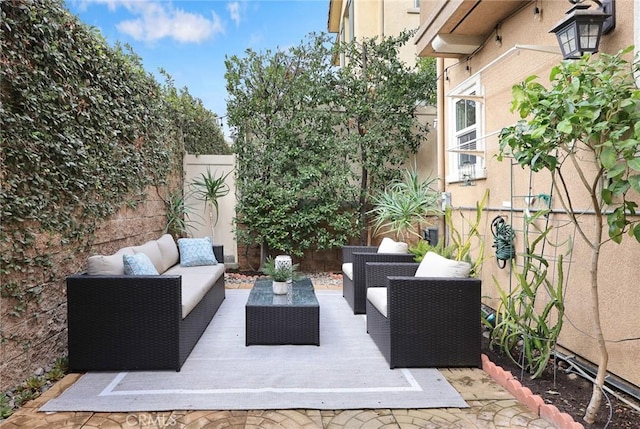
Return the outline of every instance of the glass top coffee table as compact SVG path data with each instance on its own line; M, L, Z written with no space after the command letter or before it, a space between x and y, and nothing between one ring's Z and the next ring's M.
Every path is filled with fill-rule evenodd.
M246 345L282 345L286 344L303 345L320 345L319 336L319 304L314 292L313 284L309 278L304 278L293 282L287 295L275 295L272 290L272 280L263 278L256 280L250 293L245 307L246 323Z

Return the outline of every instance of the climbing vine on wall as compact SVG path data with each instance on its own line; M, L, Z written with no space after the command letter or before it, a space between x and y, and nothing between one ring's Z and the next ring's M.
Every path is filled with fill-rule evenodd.
M0 206L2 210L0 228L2 295L18 299L14 313L20 313L21 302L39 290L31 283L49 281L55 273L46 271L50 263L44 245L34 246L35 239L47 236L58 245L76 243L74 250L90 244L96 224L125 205L139 202L144 189L151 184L161 185L169 173L180 167L182 147L177 141L170 125L160 86L149 73L145 72L138 56L120 46L110 47L100 34L81 23L57 0L7 0L1 2L0 29L1 56L0 87L0 124L2 131L0 138ZM19 274L28 272L35 267L46 270L43 279L37 280Z
M214 113L205 108L202 101L192 96L186 88L176 88L172 76L162 68L160 72L166 79L163 89L164 98L168 107L168 114L183 140L185 151L190 154L216 154L227 155L232 153L231 148L226 142L219 122L220 118Z

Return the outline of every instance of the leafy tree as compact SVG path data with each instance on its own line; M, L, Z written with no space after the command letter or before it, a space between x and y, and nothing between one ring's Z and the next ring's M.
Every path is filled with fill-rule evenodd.
M259 53L248 50L245 58L231 57L227 61L228 118L237 135L235 149L238 156L238 223L245 227L238 229L238 239L248 244L265 243L267 247L299 254L310 247L329 248L343 245L349 237L359 236L365 241L370 197L400 175L399 169L418 148L428 130L419 124L414 112L419 101L432 100L435 76L427 62L421 71L398 60L398 50L412 35L408 31L399 36L350 42L331 50L328 36L311 34L303 43L286 51ZM349 62L339 70L332 67L332 60L343 53Z
M335 78L331 73L331 54L327 36L312 36L298 46L289 49L259 53L247 49L245 58L234 56L225 60L228 96L227 119L238 135L234 146L237 156L237 209L238 239L248 245L260 243L264 252L273 249L297 255L310 248L325 249L342 245L354 232L353 214L344 206L344 201L352 201L354 197L350 186L351 172L347 162L347 148L343 147L334 130L334 118L331 109Z
M437 74L437 66L435 57L420 57L417 61L417 72L428 79L424 86L425 91L424 95L424 102L429 105L436 105L437 101L437 82L436 78Z
M358 201L361 242L366 240L367 213L371 210L371 196L399 176L399 167L406 163L411 152L416 153L429 130L417 121L415 109L420 102L433 101L435 92L435 70L429 61L422 62L420 68L413 64L405 64L398 57L399 49L410 39L414 32L404 31L398 37L373 38L353 41L339 46L340 52L347 60L345 65L337 71L337 102L340 119L339 124L341 134L348 149L348 160L357 170L356 177L359 183Z
M179 90L175 88L173 78L162 68L159 72L165 76L166 81L163 87L164 98L168 105L169 112L168 116L172 119L178 135L182 137L185 151L191 154L230 154L231 150L225 140L216 114L205 108L201 99L193 97L186 87Z
M593 333L599 348L600 360L591 398L584 417L585 422L593 423L600 405L608 360L607 346L601 324L598 294L599 278L598 272L601 247L609 242L620 243L626 232L640 243L640 223L637 216L637 197L640 192L640 92L633 78L640 70L640 62L631 63L624 59L632 50L631 46L615 55L601 54L596 58L586 56L575 62L564 62L551 70L549 90L535 81L536 77L532 76L513 88L512 110L517 111L522 119L516 125L503 129L500 136L500 159L506 153L511 153L520 165L529 167L535 172L546 170L551 173L556 194L580 236L591 250L590 271L590 292L593 317ZM586 191L594 211L592 228L588 230L575 211L572 196ZM577 184L567 183L568 174L577 177ZM606 228L609 240L603 236Z

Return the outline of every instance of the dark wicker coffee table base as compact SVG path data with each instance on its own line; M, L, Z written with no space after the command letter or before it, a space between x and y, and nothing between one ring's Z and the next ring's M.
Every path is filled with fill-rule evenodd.
M298 303L294 298L292 303L278 305L274 304L268 305L254 301L251 295L245 307L246 321L246 345L283 345L287 344L298 345L320 345L319 322L319 305L314 294L311 302ZM313 294L313 286L308 278L295 283L293 287L311 288L311 294ZM269 288L272 283L268 281Z

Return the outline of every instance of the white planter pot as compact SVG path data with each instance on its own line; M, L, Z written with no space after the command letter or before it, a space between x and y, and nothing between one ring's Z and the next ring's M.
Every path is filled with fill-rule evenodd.
M273 281L272 284L273 293L277 295L282 295L287 294L288 288L288 284L285 280L285 282L279 282Z

